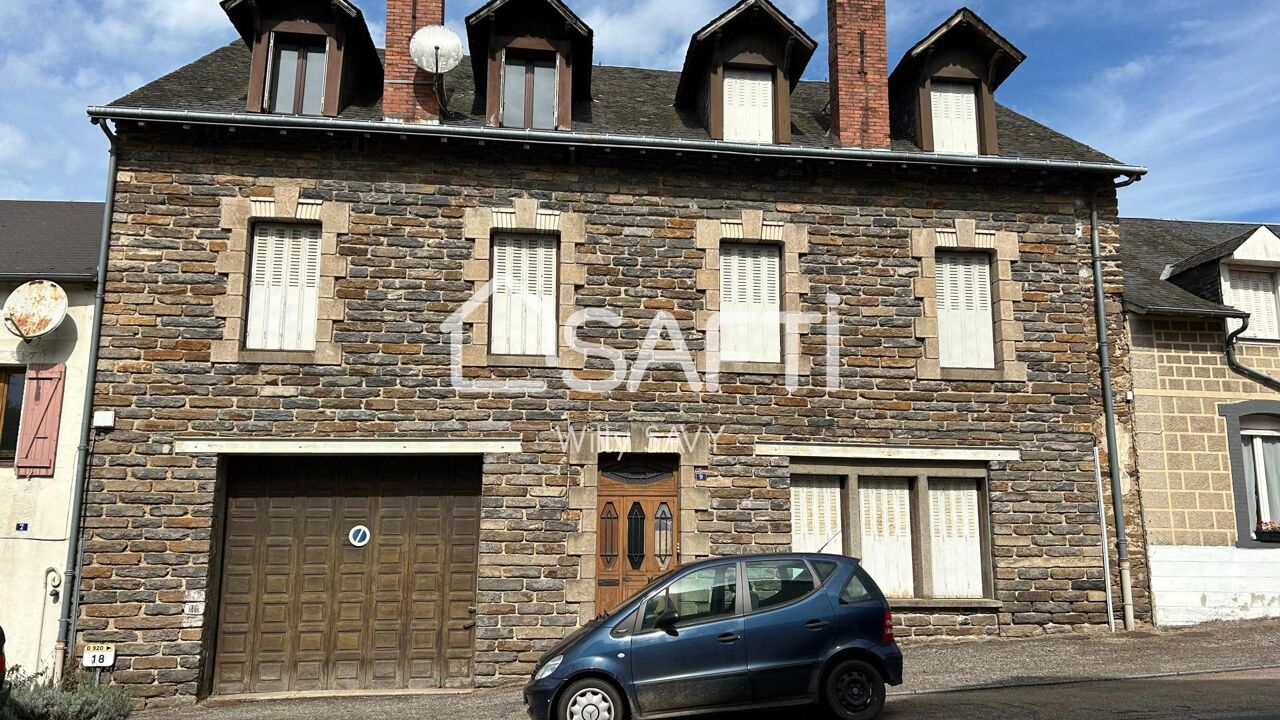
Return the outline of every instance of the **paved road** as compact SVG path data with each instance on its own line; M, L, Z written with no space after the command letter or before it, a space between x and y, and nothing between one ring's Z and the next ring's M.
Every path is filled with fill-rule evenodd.
M1280 720L1280 668L1160 678L891 696L882 720ZM311 720L315 718L342 718L346 720L525 720L517 690L505 689L458 695L356 697L205 705L200 707L149 711L138 716L139 720ZM821 717L815 710L791 709L784 712L702 716L707 720L816 720Z

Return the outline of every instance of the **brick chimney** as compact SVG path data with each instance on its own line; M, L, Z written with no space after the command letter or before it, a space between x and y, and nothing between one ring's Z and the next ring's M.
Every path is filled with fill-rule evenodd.
M386 37L383 106L384 115L388 118L412 122L424 122L438 120L440 109L436 94L433 75L418 68L410 55L409 44L414 34L423 26L444 24L445 0L387 0L386 21Z
M828 0L831 137L839 146L871 149L888 148L890 143L886 0Z

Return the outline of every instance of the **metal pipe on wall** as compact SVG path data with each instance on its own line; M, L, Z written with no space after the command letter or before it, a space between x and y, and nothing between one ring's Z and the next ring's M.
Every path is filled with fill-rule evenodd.
M79 605L79 567L82 547L81 526L90 457L90 441L93 424L93 406L104 305L111 226L114 210L115 182L118 168L116 138L103 120L94 120L110 142L106 194L98 261L94 311L92 319L88 368L82 413L82 424L77 453L76 475L73 490L66 567L62 577L63 591L53 672L55 683L59 682L66 667L68 642L74 642L75 615Z
M1228 335L1225 342L1225 353L1228 364L1235 371L1255 381L1275 389L1280 389L1280 378L1267 374L1245 365L1238 359L1236 341L1249 327L1250 317L1246 315L1240 319L1242 323L1239 328Z
M1102 561L1108 626L1111 632L1115 633L1114 601L1110 580L1111 574L1110 570L1109 541L1105 510L1105 494L1101 468L1100 449L1096 444L1094 450L1094 458L1096 489L1098 502L1101 540L1103 548Z
M1134 175L1123 181L1098 189L1092 194L1090 204L1091 243L1095 315L1097 333L1108 462L1116 537L1116 546L1125 630L1132 631L1135 625L1128 541L1124 519L1123 495L1119 462L1108 326L1106 317L1102 254L1100 245L1098 199L1102 192L1123 188L1140 180L1142 176ZM1104 553L1109 551L1104 545ZM1110 576L1105 580L1110 584Z

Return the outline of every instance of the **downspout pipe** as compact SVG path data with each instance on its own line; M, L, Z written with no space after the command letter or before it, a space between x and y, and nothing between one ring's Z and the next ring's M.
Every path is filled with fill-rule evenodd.
M1111 192L1130 185L1140 180L1142 175L1131 175L1124 180L1100 188L1093 193L1090 200L1090 213L1095 320L1098 336L1098 345L1108 462L1115 526L1116 544L1125 631L1133 631L1135 626L1128 539L1125 526L1122 489L1115 415L1110 343L1106 316L1102 253L1100 243L1098 201L1102 192Z
M118 168L117 139L105 121L94 119L93 123L102 130L109 143L109 156L105 199L97 268L97 274L86 385L82 413L81 431L77 450L76 473L73 489L66 566L63 576L63 592L55 653L54 673L55 683L60 681L66 668L68 645L74 641L74 625L80 602L79 575L82 548L81 527L90 459L90 443L93 426L93 408L105 297L112 218L114 213L115 183Z
M1241 318L1241 326L1236 330L1230 333L1225 342L1225 355L1229 365L1234 371L1259 383L1280 390L1280 379L1245 365L1238 359L1236 341L1248 329L1250 319L1247 315Z

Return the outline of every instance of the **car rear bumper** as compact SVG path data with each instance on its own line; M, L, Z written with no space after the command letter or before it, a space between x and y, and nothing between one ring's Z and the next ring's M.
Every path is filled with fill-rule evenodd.
M546 678L540 681L531 682L525 687L523 697L527 712L531 720L551 720L553 714L551 705L561 681L551 678Z
M885 682L892 686L897 686L902 684L903 680L903 671L904 665L901 651L896 644L880 655L886 672Z

